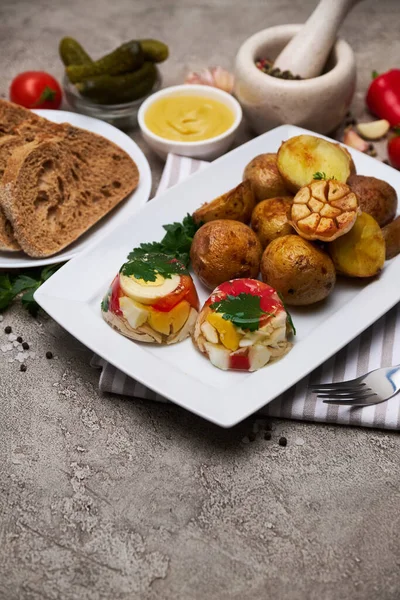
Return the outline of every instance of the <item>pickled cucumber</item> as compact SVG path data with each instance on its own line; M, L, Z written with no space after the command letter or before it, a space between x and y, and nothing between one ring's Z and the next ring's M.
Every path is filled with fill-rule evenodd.
M76 87L81 94L95 103L102 104L117 104L124 103L138 99L149 93L153 87L157 77L157 70L155 66L152 62L148 61L143 64L141 68L134 72L117 75L104 74L85 79L84 81L77 83Z
M72 65L67 66L66 70L68 77L72 83L82 82L86 79L103 75L117 75L138 69L144 64L144 54L140 44L135 41L131 41L122 45L109 54L90 64Z
M164 61L168 58L169 54L169 50L167 45L157 40L151 39L140 39L139 42L144 54L145 59L152 62L159 63Z
M76 65L91 64L93 61L80 44L74 39L70 37L65 37L61 39L59 46L59 53L62 60L65 66Z

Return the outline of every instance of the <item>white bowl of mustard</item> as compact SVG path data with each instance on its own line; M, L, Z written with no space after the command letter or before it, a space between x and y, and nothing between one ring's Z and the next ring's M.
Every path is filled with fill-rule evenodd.
M234 97L219 89L209 86L202 85L184 84L163 89L155 93L143 102L138 113L138 122L143 137L150 147L163 159L170 153L206 160L211 160L223 154L232 145L237 130L242 119L242 111L240 105Z

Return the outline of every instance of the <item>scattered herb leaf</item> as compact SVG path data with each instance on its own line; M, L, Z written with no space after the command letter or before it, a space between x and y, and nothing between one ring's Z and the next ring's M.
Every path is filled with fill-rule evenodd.
M288 310L283 298L282 294L279 292L277 292L278 295L282 303L287 314L287 322L293 333L293 335L296 335L296 329L293 322L290 312Z
M33 297L34 292L56 271L63 265L59 264L57 265L50 265L42 269L31 269L25 273L17 275L5 273L0 275L0 311L4 310L9 307L17 296L23 293L21 300L23 305L32 315L36 316L39 308Z
M157 274L159 274L166 278L170 278L174 274L178 274L182 275L188 273L186 267L179 261L164 254L153 253L135 257L123 265L121 269L121 273L126 276L133 276L137 279L141 279L145 281L156 281Z
M223 319L230 321L238 327L252 331L256 331L260 325L260 319L263 315L270 314L261 309L259 296L245 293L242 293L236 296L228 295L225 299L214 302L210 306L211 309L223 314Z
M336 179L335 176L327 176L325 172L317 172L313 174L313 179L316 180L334 180Z

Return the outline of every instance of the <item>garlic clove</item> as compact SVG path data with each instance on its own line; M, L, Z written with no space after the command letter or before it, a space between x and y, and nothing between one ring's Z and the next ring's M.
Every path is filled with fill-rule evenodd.
M213 67L211 71L214 81L214 85L220 89L228 93L232 93L234 86L234 77L232 73L221 67Z
M198 84L205 85L214 86L214 79L212 73L210 69L205 68L197 72L191 72L187 75L185 79L185 83L192 84Z
M369 144L358 135L355 131L350 128L347 128L344 133L344 137L343 142L347 145L362 152L366 152L369 148Z
M376 140L385 136L388 132L390 128L390 124L387 120L384 119L366 123L359 123L357 126L357 130L360 135L364 138L368 140Z
M218 66L219 67L204 68L195 73L195 71L189 72L185 79L185 83L190 84L195 84L206 85L218 88L229 93L232 93L234 85L234 77L232 73L223 68Z

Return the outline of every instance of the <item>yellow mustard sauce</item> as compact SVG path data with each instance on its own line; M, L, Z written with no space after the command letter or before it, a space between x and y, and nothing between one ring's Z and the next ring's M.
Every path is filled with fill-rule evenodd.
M190 95L191 96L173 96L161 98L153 103L146 112L144 118L146 126L155 134L166 139L177 141L201 141L216 137L229 129L234 124L234 114L227 106L220 102L210 98Z

